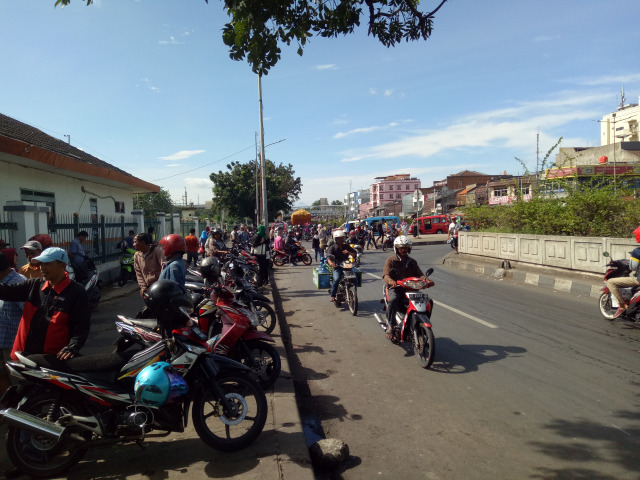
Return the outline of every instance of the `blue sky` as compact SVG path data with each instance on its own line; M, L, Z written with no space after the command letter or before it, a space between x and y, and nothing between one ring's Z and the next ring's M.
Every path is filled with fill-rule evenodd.
M292 164L303 185L300 202L308 204L322 197L341 200L350 189L368 188L375 177L405 172L421 178L423 187L465 169L487 173L524 173L517 156L533 171L536 164L536 134L540 132L540 159L561 136L564 146L598 146L602 116L615 110L624 84L627 103L637 103L640 95L640 3L636 0L537 0L451 0L437 13L433 35L428 41L405 43L389 50L367 35L365 26L352 36L331 39L311 38L301 58L294 47L283 47L283 58L262 81L265 137L268 158L277 163ZM228 17L217 0L98 0L91 7L78 0L63 9L54 7L55 0L0 0L0 111L62 139L69 134L74 145L122 169L167 189L178 202L187 188L189 202L203 202L211 197L210 173L222 169L232 160L243 162L255 159L255 136L258 131L258 79L246 63L230 60L220 32ZM425 9L439 2L422 0Z

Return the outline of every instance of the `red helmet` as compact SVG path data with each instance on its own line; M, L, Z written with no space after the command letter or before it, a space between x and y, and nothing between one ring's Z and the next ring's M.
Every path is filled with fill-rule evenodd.
M52 246L53 242L51 238L48 234L37 234L30 238L29 237L29 241L38 241L41 245L43 250L48 248Z
M182 236L175 234L169 234L162 238L158 243L162 246L165 257L168 257L177 252L187 252L186 241Z
M637 242L640 243L640 226L636 228L633 233L635 237Z

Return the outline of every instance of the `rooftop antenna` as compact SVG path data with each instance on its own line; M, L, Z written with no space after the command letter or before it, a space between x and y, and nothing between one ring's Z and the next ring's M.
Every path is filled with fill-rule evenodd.
M621 93L621 99L619 107L622 108L624 108L625 102L626 100L624 92L624 86L622 86Z

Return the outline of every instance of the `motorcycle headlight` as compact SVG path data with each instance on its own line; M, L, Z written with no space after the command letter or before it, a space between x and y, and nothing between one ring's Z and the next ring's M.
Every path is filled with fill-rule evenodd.
M421 280L414 281L416 280L410 280L412 281L408 281L404 282L404 285L408 287L408 288L415 289L415 290L423 288L426 284L427 283Z

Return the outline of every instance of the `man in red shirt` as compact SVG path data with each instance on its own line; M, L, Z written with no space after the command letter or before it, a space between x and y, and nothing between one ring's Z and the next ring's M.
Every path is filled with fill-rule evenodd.
M186 244L187 248L187 255L186 266L189 267L191 266L191 262L193 259L193 267L197 266L198 253L199 243L198 239L195 235L195 230L196 229L192 228L189 235L185 237Z
M17 360L14 352L23 352L27 354L53 354L64 361L77 355L87 339L90 329L90 310L87 293L80 284L70 280L65 268L69 260L67 252L60 248L51 247L31 261L39 264L44 278L35 278L9 285L0 284L0 300L25 302L22 316L11 354L12 359Z

